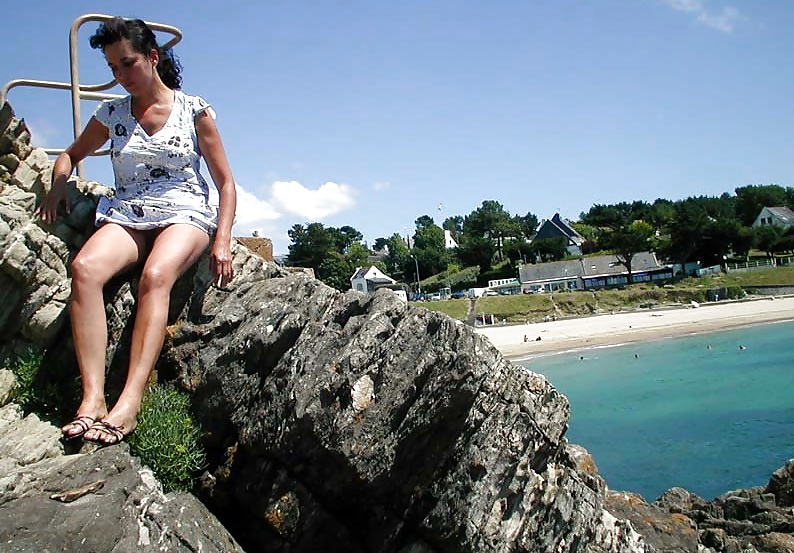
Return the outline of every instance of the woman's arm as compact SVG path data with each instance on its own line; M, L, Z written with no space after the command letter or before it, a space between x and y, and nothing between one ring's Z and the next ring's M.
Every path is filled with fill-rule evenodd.
M43 200L37 211L43 221L50 223L54 222L57 217L57 209L61 201L65 203L66 212L70 213L70 205L67 192L67 182L75 165L102 146L107 141L109 134L108 129L93 117L92 117L81 134L56 160L53 167L52 182L50 190Z
M211 176L219 192L219 205L218 226L210 255L211 269L216 276L220 278L219 286L225 286L234 276L231 260L231 248L232 228L236 210L236 195L235 184L225 151L215 122L206 110L197 115L195 119L195 126L200 150L205 159Z

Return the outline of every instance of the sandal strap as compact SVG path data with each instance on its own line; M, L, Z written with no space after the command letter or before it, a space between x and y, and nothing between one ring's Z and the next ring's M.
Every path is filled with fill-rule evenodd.
M74 420L67 424L67 426L76 427L80 433L84 433L91 428L94 423L97 422L95 418L89 415L77 415Z
M105 437L101 434L96 441L104 445L114 445L123 441L126 436L122 429L123 427L114 425L105 421L98 420L91 425L91 429L105 434Z

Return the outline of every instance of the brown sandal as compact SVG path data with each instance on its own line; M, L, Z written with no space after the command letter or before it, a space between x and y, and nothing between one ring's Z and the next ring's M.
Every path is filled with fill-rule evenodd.
M97 437L93 438L84 437L84 440L99 444L105 446L111 446L123 442L131 432L125 434L123 430L123 426L116 426L105 421L97 420L91 426L89 429L99 433Z
M78 431L74 433L70 433L62 429L62 439L67 441L80 438L97 422L94 417L87 415L77 415L74 420L66 425L65 427L77 428Z

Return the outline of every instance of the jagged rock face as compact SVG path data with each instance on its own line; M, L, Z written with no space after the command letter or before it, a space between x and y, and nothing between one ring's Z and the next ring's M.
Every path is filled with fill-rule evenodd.
M169 353L184 385L193 391L209 435L233 438L223 445L233 450L214 476L228 508L241 499L265 514L279 498L290 496L300 517L286 537L295 544L273 544L279 551L312 551L319 531L335 551L397 551L420 538L440 551L526 551L579 550L593 539L602 512L600 489L576 470L562 439L568 417L568 402L542 378L507 362L488 342L447 316L407 306L388 290L370 296L352 292L343 295L302 275L291 275L241 284L231 294L212 290L203 296L203 304L173 330ZM249 533L258 522L253 516L246 527ZM309 542L301 529L313 528Z
M100 449L91 454L64 455L59 440L60 430L32 415L22 417L16 405L3 403L0 407L0 541L2 550L17 553L39 553L49 551L83 551L125 553L136 551L151 553L233 552L242 553L242 549L211 513L194 496L184 493L172 493L165 495L149 470L142 467L125 446ZM0 371L0 397L7 397L12 382L7 371Z
M569 411L567 400L540 376L507 362L486 340L446 316L403 304L387 290L369 296L354 292L342 294L302 274L288 274L236 245L233 251L237 276L228 290L212 288L206 258L179 282L172 296L169 336L157 369L161 378L175 379L189 391L206 434L210 461L201 494L243 544L252 550L280 552L528 552L549 551L624 552L652 550L631 527L603 510L604 486L596 471L564 438ZM65 308L68 288L68 260L91 229L92 194L80 198L81 211L50 229L30 220L40 176L22 183L17 170L0 175L6 183L0 191L0 276L13 291L2 290L16 310L0 310L0 354L9 354L27 343L48 349L47 362L72 370L71 351ZM135 275L117 282L107 294L111 344L107 359L111 372L124 376L124 342L134 306ZM9 145L21 165L37 150L23 151L25 132L10 118L0 145ZM35 317L46 306L47 317ZM44 260L47 247L55 253Z

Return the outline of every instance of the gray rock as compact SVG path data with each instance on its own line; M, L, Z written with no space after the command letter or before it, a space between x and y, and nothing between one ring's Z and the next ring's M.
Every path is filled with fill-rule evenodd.
M60 431L32 415L22 418L15 406L9 405L0 410L0 540L4 551L14 552L83 551L118 553L133 551L154 552L243 552L233 538L194 496L185 493L164 494L149 470L142 467L130 454L126 445L95 450L91 453L64 455L58 441Z
M794 459L790 459L785 465L774 472L765 490L766 492L774 495L777 505L781 507L794 507Z
M0 369L0 408L5 406L11 399L15 384L15 379L13 374L10 370L4 369Z

